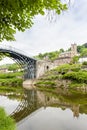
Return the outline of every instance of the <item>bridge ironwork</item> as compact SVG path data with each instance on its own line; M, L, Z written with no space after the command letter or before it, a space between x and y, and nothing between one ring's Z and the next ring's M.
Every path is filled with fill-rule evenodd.
M0 53L3 53L5 55L9 54L8 57L12 58L14 60L23 68L24 72L24 79L32 79L36 78L36 59L33 58L24 52L20 50L10 46L4 45L0 45Z

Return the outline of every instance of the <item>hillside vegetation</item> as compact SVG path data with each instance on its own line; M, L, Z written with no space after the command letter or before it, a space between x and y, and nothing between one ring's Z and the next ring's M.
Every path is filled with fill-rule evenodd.
M38 55L34 57L40 60L46 59L47 57L47 59L52 61L56 60L59 56L59 54L63 52L70 51L70 47L69 49L64 51L65 50L61 48L61 49L56 51L50 52L47 53L47 52L43 54L41 53ZM87 56L87 43L86 43L82 45L78 45L77 48L77 52L80 53L80 56L78 57Z
M67 64L63 64L65 65L62 65L46 73L39 79L38 80L36 83L36 85L39 89L50 90L55 90L55 92L58 87L63 88L80 88L84 86L85 88L87 85L87 71L82 70L82 67L85 65L77 64L71 64L73 65Z

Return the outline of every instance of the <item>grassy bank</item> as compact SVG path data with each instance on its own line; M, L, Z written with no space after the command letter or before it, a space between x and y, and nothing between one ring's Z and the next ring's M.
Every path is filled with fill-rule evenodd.
M40 78L38 80L35 85L40 89L56 91L57 89L57 88L61 87L62 88L76 88L87 87L87 73L86 69L85 71L81 69L82 65L78 64L68 65L70 64L66 64L62 65L50 71L49 71L46 73Z
M23 73L21 72L15 72L17 73L12 73L0 74L0 86L11 86L15 87L20 86L22 85L23 79L22 77Z
M0 108L0 130L16 130L16 128L15 121L13 119L6 115L6 114L3 108Z

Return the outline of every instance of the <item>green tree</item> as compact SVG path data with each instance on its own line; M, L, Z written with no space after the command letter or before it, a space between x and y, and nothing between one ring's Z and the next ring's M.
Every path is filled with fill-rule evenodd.
M77 63L79 59L79 57L78 56L74 56L72 60L72 63Z
M81 53L82 51L85 47L84 45L80 45L82 46L78 45L77 48L77 52Z
M87 48L83 48L80 55L82 57L87 56Z
M0 0L0 41L3 41L4 39L9 40L15 40L14 35L16 32L16 30L23 31L25 31L25 29L30 28L32 26L33 22L32 23L34 16L39 14L44 15L47 9L48 11L52 10L56 12L54 13L60 14L62 11L67 9L67 8L66 4L62 4L61 0Z
M60 51L60 53L64 52L64 49L62 48L58 51Z
M14 72L18 70L19 68L20 67L16 64L12 64L8 66L8 70L10 71L14 71Z

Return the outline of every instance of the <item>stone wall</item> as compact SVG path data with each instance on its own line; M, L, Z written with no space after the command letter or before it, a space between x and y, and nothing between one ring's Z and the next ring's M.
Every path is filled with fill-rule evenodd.
M60 65L70 63L71 62L71 58L69 57L65 57L67 58L59 58L56 60L52 62L51 61L41 60L37 61L36 70L36 78L37 78L41 77L44 73Z
M38 78L44 74L45 72L54 68L54 64L50 61L40 60L42 61L37 61L37 65L36 69L37 67L36 72L36 78Z

